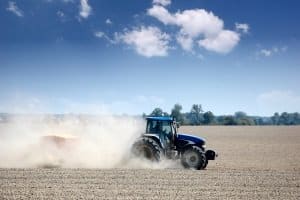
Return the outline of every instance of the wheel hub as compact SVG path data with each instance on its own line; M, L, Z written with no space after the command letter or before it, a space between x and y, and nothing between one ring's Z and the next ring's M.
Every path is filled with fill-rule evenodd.
M191 167L196 167L199 161L199 159L197 153L193 152L189 152L186 156L186 163Z

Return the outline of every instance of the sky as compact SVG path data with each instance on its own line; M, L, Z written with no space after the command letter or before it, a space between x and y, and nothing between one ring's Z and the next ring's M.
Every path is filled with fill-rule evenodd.
M0 0L0 112L17 113L45 113L128 114L132 115L151 112L156 106L169 113L176 102L183 106L183 112L189 112L193 104L201 104L204 111L212 111L215 115L228 114L243 111L250 115L270 116L277 112L300 112L300 28L299 24L300 14L300 2L296 0L249 0L245 1L231 0L222 1L216 0L130 0L123 1L107 0Z

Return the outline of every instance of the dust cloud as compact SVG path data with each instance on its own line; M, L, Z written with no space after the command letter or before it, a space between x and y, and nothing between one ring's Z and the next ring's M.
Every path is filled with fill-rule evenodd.
M9 121L0 123L0 167L11 168L53 167L76 168L166 168L175 164L165 161L159 164L155 164L135 158L130 153L130 148L134 141L145 129L145 123L143 119L134 117L98 116L63 115L64 116L41 115L22 115L9 119Z

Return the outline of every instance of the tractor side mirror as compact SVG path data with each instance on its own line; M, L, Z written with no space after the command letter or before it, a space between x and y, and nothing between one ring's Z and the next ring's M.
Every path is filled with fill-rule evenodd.
M179 128L180 128L180 124L178 123L176 123L176 127Z

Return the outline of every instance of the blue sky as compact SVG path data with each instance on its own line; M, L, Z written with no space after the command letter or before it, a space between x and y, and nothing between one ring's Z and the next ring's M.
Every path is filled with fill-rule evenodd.
M125 1L107 0L16 0L12 1L0 0L0 112L35 113L86 113L99 114L104 113L133 114L148 113L158 106L169 112L175 103L183 104L183 111L189 111L193 104L202 104L204 111L210 110L216 114L231 114L241 110L251 115L271 115L275 112L300 112L300 37L299 14L300 2L296 0L277 1L265 0L238 1L230 0L223 1L213 0L129 0Z

